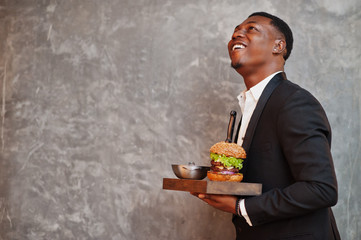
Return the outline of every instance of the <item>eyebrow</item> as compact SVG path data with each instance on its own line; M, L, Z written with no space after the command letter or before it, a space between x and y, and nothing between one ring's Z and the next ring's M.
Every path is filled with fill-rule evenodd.
M257 24L257 22L255 21L249 21L244 24L245 25L254 23ZM236 30L241 24L240 24L236 26L235 29Z

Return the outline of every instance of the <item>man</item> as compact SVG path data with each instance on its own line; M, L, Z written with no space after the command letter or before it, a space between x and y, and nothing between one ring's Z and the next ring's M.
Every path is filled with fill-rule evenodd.
M284 71L284 64L291 52L293 43L292 32L286 23L277 17L263 12L252 13L243 23L236 27L228 46L232 67L243 77L247 90L241 93L239 99L243 115L237 132L235 141L247 151L247 158L244 165L244 182L263 183L262 195L242 199L234 196L191 193L211 205L221 210L233 213L233 220L236 230L237 239L253 239L257 240L268 239L317 239L321 240L340 239L334 218L330 207L337 203L337 186L332 157L330 152L331 136L331 130L325 113L319 102L307 91L287 80Z

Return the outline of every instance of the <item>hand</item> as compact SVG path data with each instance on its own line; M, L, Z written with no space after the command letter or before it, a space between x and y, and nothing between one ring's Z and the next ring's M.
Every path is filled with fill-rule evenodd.
M211 194L197 193L191 192L191 194L197 197L212 206L220 210L231 213L236 214L236 210L235 207L237 199L238 198L232 195L225 195Z

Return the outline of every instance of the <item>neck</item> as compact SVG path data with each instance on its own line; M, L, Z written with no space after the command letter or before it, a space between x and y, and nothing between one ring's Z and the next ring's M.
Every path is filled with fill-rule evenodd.
M243 69L236 69L237 72L243 77L245 85L246 85L247 89L249 89L256 85L267 77L276 72L280 71L284 71L284 64L276 66L261 69L257 69L252 71Z

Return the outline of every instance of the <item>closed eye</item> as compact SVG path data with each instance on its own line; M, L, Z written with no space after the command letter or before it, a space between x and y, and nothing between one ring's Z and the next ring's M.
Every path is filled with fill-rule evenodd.
M257 28L253 26L249 26L248 29L248 31L254 31L252 30L258 31L258 29Z

